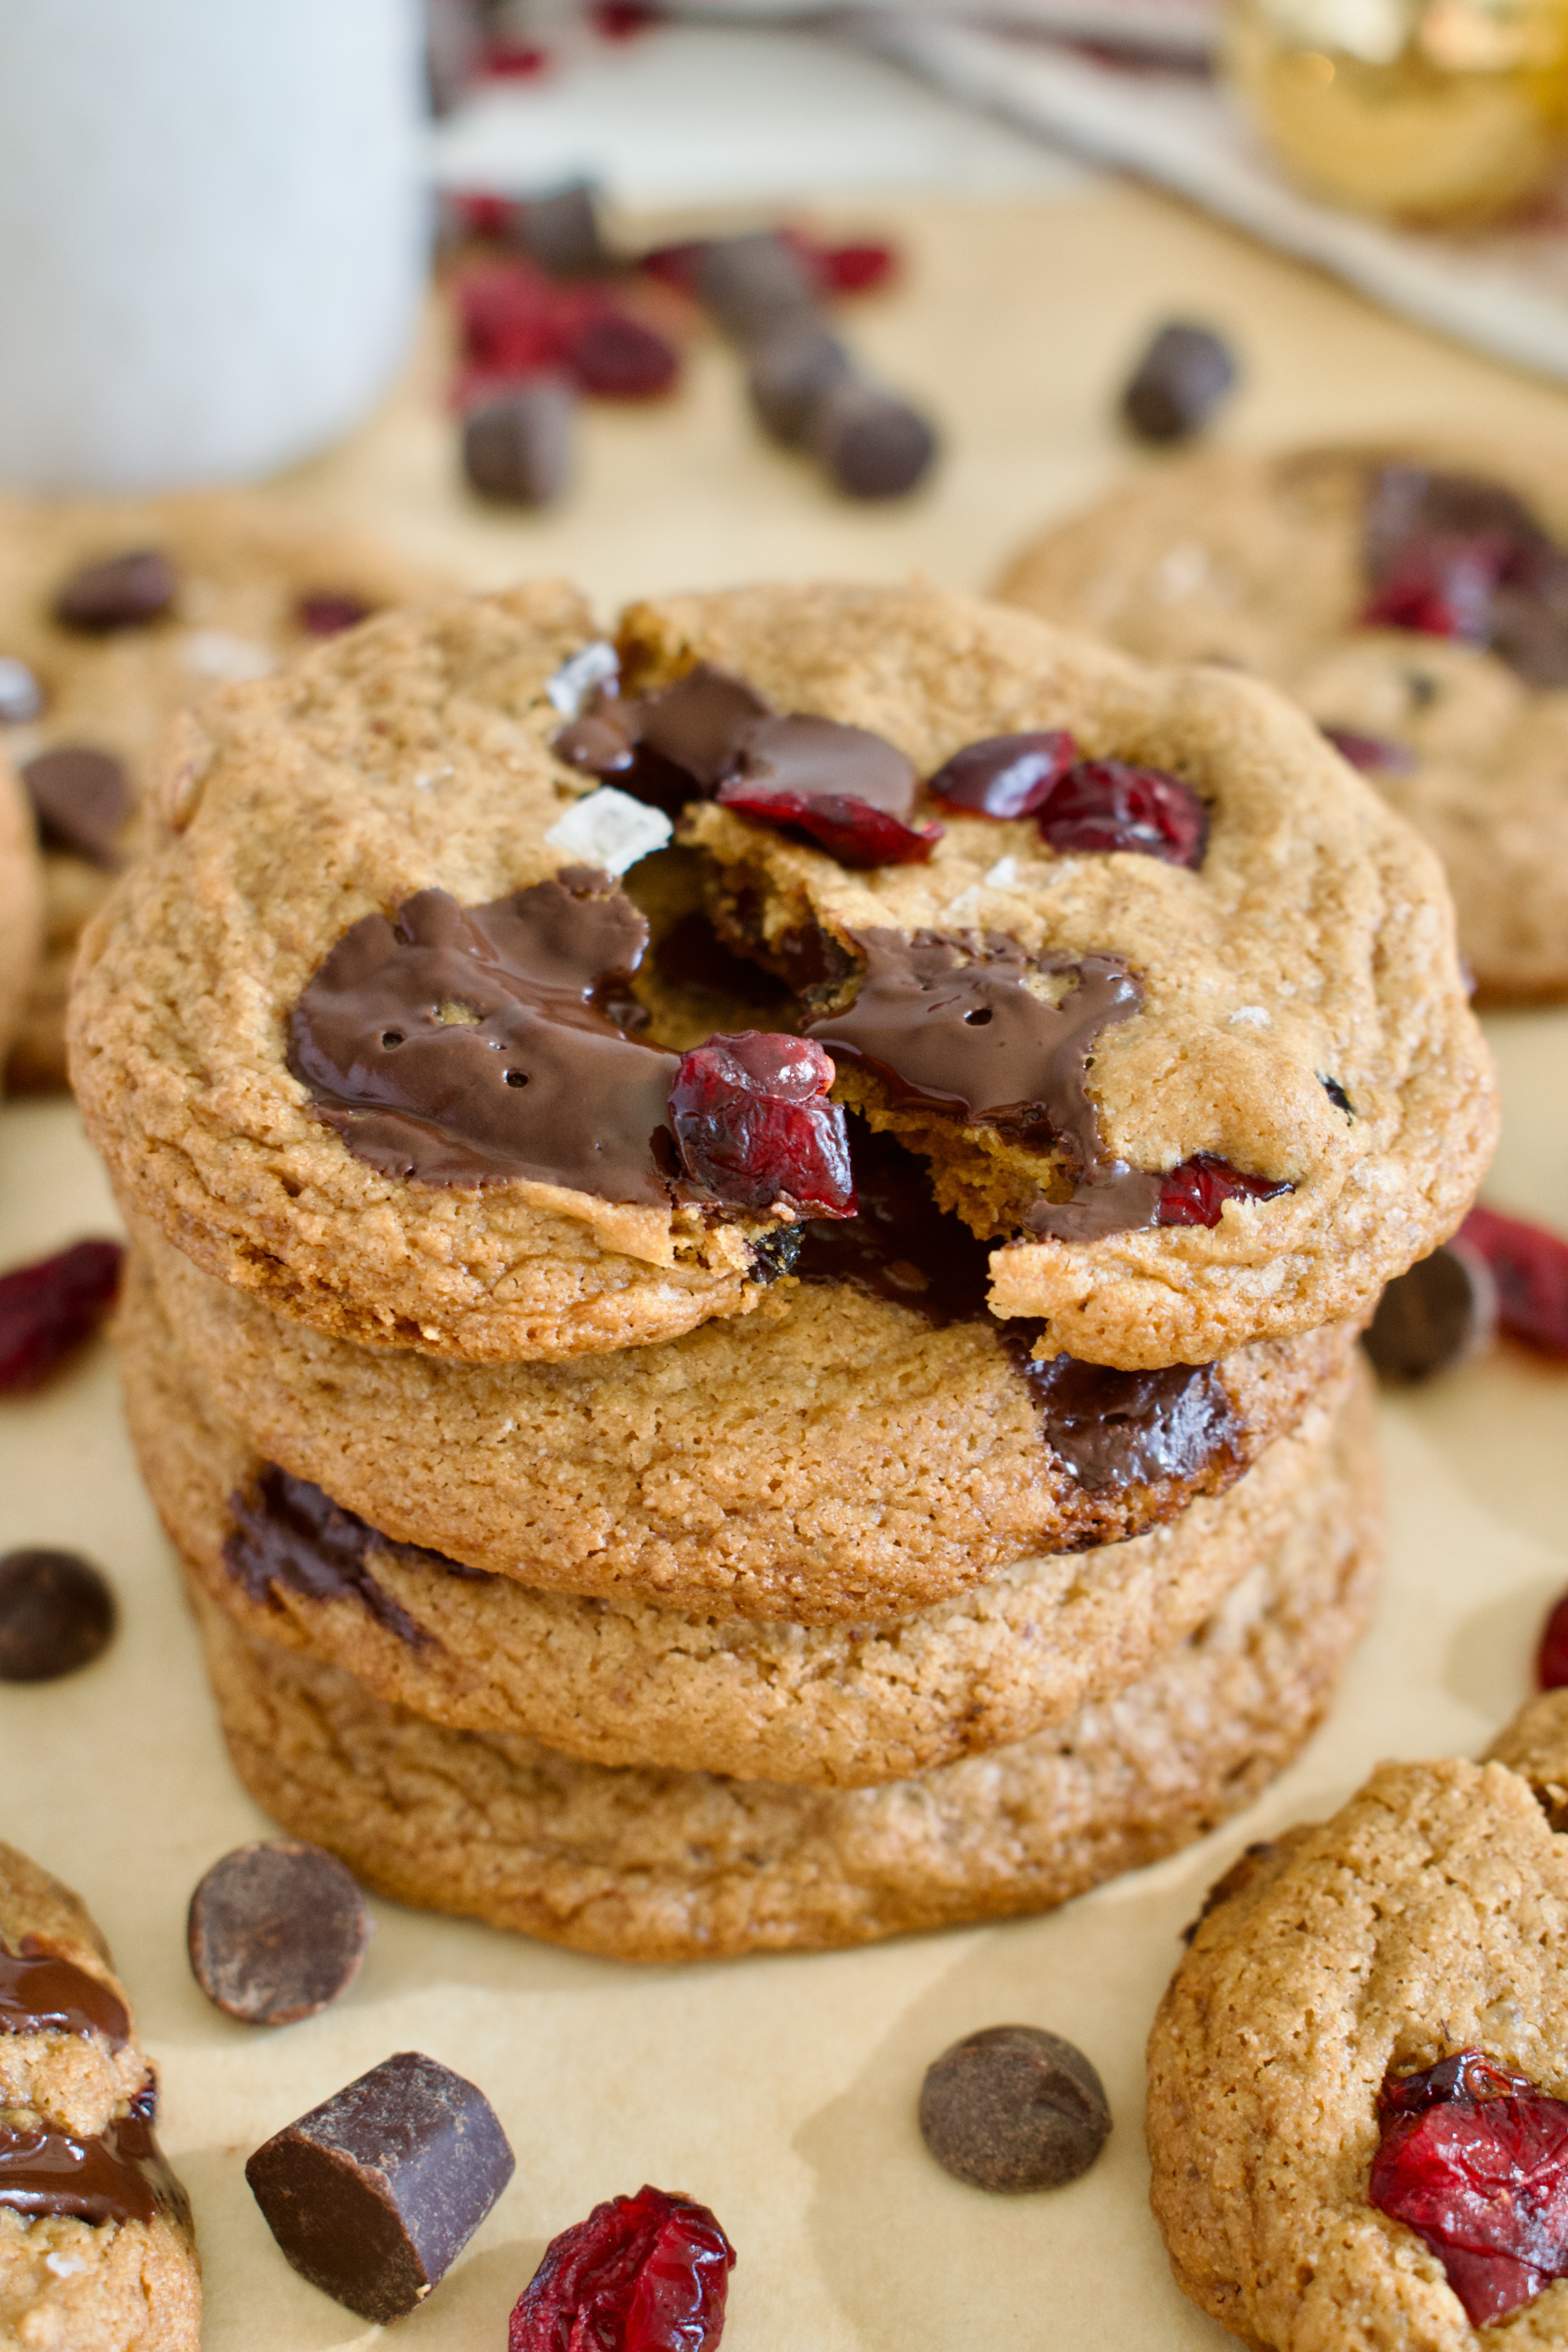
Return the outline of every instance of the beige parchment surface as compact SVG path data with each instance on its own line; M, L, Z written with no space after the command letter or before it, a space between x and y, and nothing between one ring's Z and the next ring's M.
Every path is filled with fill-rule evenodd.
M517 2149L517 2178L446 2284L395 2332L406 2352L503 2352L506 2315L547 2238L605 2196L652 2180L710 2201L739 2247L725 2352L1196 2352L1228 2341L1175 2293L1145 2202L1140 2053L1150 2014L1201 1892L1247 1840L1338 1804L1378 1757L1479 1748L1525 1695L1541 1613L1568 1580L1568 1376L1508 1353L1383 1413L1394 1538L1385 1601L1328 1727L1258 1808L1202 1846L1047 1918L834 1956L635 1971L381 1904L363 1977L331 2012L279 2034L247 2032L208 2008L186 1972L183 1920L191 1887L220 1853L268 1828L230 1773L163 1540L131 1466L107 1347L40 1398L0 1404L0 1543L79 1546L109 1569L124 1604L121 1638L100 1664L61 1685L0 1691L2 1831L79 1889L109 1934L164 2081L163 2141L193 2192L206 2270L207 2352L334 2352L377 2337L287 2269L243 2183L244 2157L271 2131L395 2049L423 2048L483 2085ZM606 602L645 588L817 571L983 583L1034 520L1090 493L1129 458L1105 420L1105 393L1152 318L1184 308L1231 326L1247 352L1250 381L1226 430L1247 439L1445 419L1568 444L1568 400L1422 338L1332 288L1136 191L1105 188L1058 205L874 207L910 245L907 290L856 326L898 379L927 387L954 431L952 462L927 499L886 516L840 509L746 433L723 352L701 354L692 399L666 413L592 416L581 497L542 524L474 514L451 487L449 433L433 404L434 354L352 447L280 487L279 496L374 521L480 581L567 565ZM946 2179L922 2153L912 2109L923 2065L959 2033L1006 2020L1044 2023L1080 2042L1105 2075L1117 2126L1096 2170L1051 2198L993 2200ZM110 1206L68 1104L0 1108L0 1265L112 1226ZM1568 1225L1568 1013L1497 1020L1508 1119L1491 1197Z

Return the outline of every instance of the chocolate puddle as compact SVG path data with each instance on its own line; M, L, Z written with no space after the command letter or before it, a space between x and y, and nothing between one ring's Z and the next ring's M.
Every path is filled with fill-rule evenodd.
M227 1504L232 1525L222 1553L229 1573L256 1604L278 1607L275 1588L281 1585L316 1601L355 1598L377 1622L415 1648L430 1646L435 1639L377 1581L369 1564L376 1551L396 1551L424 1567L471 1580L484 1580L487 1574L416 1546L395 1545L314 1485L268 1464L249 1495L235 1493Z
M999 1334L1039 1408L1047 1443L1071 1466L1082 1486L1093 1492L1196 1477L1221 1451L1235 1455L1242 1428L1214 1364L1175 1367L1128 1372L1087 1363L1063 1354L1037 1362L1029 1352L1044 1327L1037 1322L1011 1322Z
M80 2136L41 2129L27 2131L0 2129L0 2204L30 2219L60 2216L75 2217L95 2225L132 2221L150 2223L162 2212L188 2227L191 2215L184 2191L158 2148L148 2118L133 2111L108 2126L100 2136Z
M17 1951L0 1942L0 2033L25 2034L55 2032L81 2036L97 2033L116 2048L130 2040L130 2023L126 2010L112 1991L97 1979L35 1937L24 1937Z

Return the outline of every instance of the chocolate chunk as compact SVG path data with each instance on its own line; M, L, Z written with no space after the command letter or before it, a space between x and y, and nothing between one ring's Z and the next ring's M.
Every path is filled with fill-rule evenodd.
M27 723L40 715L45 702L43 688L34 672L22 661L13 656L0 656L0 725L18 725Z
M463 423L462 461L468 484L482 497L497 502L542 507L561 497L569 485L574 457L577 394L564 379L541 376L473 409Z
M1390 1382L1416 1382L1453 1368L1485 1350L1496 1334L1499 1308L1497 1284L1479 1253L1461 1242L1444 1244L1386 1286L1363 1343L1380 1378Z
M1221 1453L1234 1459L1240 1426L1215 1365L1178 1365L1155 1370L1128 1371L1086 1363L1061 1353L1038 1361L1031 1351L1044 1325L1010 1321L1000 1332L1039 1409L1046 1443L1072 1468L1081 1486L1095 1492L1199 1476Z
M1212 330L1188 322L1172 322L1162 328L1152 340L1121 395L1121 412L1129 428L1139 439L1169 444L1198 432L1231 388L1237 377L1236 361L1227 344Z
M594 184L583 179L545 195L525 200L521 206L518 237L529 257L554 278L575 278L604 275L615 267L616 257L602 236Z
M366 2321L387 2324L407 2314L438 2284L511 2179L516 2161L496 2116L482 2094L461 2076L421 2053L406 2052L393 2055L267 2141L247 2162L246 2177L281 2251L296 2272Z
M279 1609L279 1588L289 1589L317 1602L354 1598L380 1625L417 1649L433 1639L377 1581L369 1562L377 1551L395 1553L424 1567L460 1575L476 1575L438 1554L393 1543L310 1482L299 1479L274 1465L267 1465L248 1492L231 1495L227 1505L231 1525L222 1550L226 1570L257 1604Z
M178 576L170 560L159 551L133 551L84 568L68 581L56 599L55 616L61 624L86 631L104 633L148 625L166 615L178 592Z
M694 267L697 295L722 331L742 344L761 341L787 322L795 323L815 311L816 288L813 276L798 252L775 232L765 231L705 242L698 248Z
M193 1894L186 1926L191 1970L210 2001L240 2022L282 2026L316 2014L342 1993L360 1971L371 1927L359 1886L343 1864L318 1845L275 1840L230 1851L206 1873Z
M755 790L805 795L848 795L901 819L909 816L919 783L911 762L897 748L871 731L812 715L795 714L761 718L746 730L734 767L735 780Z
M809 439L816 411L827 393L854 377L854 368L843 343L815 318L805 317L780 329L754 348L749 359L746 382L751 403L766 433L787 446L800 446Z
M647 940L647 921L605 875L572 868L514 897L464 909L447 892L427 888L404 904L394 921L379 914L361 919L336 945L307 984L290 1017L289 1070L310 1088L316 1111L356 1156L384 1172L440 1185L478 1185L525 1177L618 1201L666 1205L669 1198L653 1139L668 1132L667 1099L679 1058L636 1042L597 1008L602 992L627 987Z
M117 1607L111 1590L100 1571L78 1553L47 1549L16 1549L0 1558L0 1682L28 1683L58 1679L91 1663L106 1649L117 1628Z
M638 698L598 695L553 740L557 756L674 817L692 799L709 796L736 768L742 749L757 720L773 716L771 704L746 681L702 661L666 689Z
M74 853L93 864L110 870L121 862L116 840L132 807L131 785L122 763L110 754L84 746L63 746L39 754L24 764L19 772L35 813L42 843L47 847Z
M1080 2051L1061 2037L1032 2026L1005 2025L974 2032L952 2045L927 2069L920 2096L919 2123L927 2148L946 2171L967 2184L996 2193L1014 2194L1062 2186L1084 2174L1095 2162L1112 2126L1110 2109L1099 2074Z
M931 425L907 401L850 380L827 390L813 406L809 445L837 488L847 496L869 501L900 497L913 491L928 472L937 454L937 437Z
M943 805L997 821L1012 820L1037 814L1049 800L1056 787L1080 758L1075 740L1067 730L1027 731L981 740L958 750L929 778L930 795Z
M0 2034L30 2034L52 2032L84 2037L97 2034L114 2048L123 2047L130 2038L130 2021L123 2005L107 1985L33 1936L23 1936L16 1951L0 1941Z
M845 1283L917 1311L937 1325L984 1315L989 1286L990 1245L973 1234L958 1217L937 1207L925 1165L889 1133L873 1131L858 1117L847 1119L857 1215L839 1221L814 1220L805 1224L796 1269L804 1281Z
M129 2221L149 2223L164 2212L189 2229L191 2213L184 2189L162 2156L153 2134L145 2091L124 2117L110 2122L100 2136L79 2136L53 2130L0 2128L0 2205L29 2220L59 2216L78 2218L97 2226Z

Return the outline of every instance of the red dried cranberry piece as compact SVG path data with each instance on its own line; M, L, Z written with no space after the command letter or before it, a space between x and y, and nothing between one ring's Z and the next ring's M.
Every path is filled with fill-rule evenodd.
M715 2352L723 2330L729 2272L734 2265L735 2252L712 2212L689 2198L645 2186L636 2196L616 2198L595 2206L588 2219L554 2237L510 2315L508 2352Z
M372 609L369 604L352 593L322 591L305 593L296 601L295 614L299 626L312 636L330 636L353 627L369 616Z
M483 53L480 70L486 77L500 79L518 79L534 78L547 70L549 64L549 51L535 44L500 40L489 43Z
M1457 1237L1478 1251L1492 1273L1498 1294L1500 1326L1509 1336L1553 1355L1568 1355L1568 1242L1533 1223L1479 1205L1469 1213Z
M123 1253L120 1243L90 1239L0 1276L0 1392L14 1392L39 1386L96 1328L112 1305L118 1290Z
M651 328L624 313L609 310L585 320L569 338L565 352L566 363L584 393L599 397L637 399L656 397L670 392L679 379L680 359L671 345Z
M1436 535L1410 539L1398 551L1360 615L1363 625L1390 627L1473 644L1484 644L1489 635L1493 593L1508 568L1512 549L1507 536L1500 532L1472 536Z
M1530 2302L1550 2280L1568 2274L1568 2106L1470 2048L1418 2075L1386 2081L1378 2103L1383 2142L1372 2167L1367 2193L1373 2206L1408 2224L1438 2258L1472 2325L1481 2326Z
M1325 725L1319 730L1348 762L1363 772L1401 772L1410 771L1415 764L1415 756L1408 746L1347 729Z
M594 0L589 12L595 28L604 39L617 41L632 38L649 28L655 19L655 11L647 0Z
M1126 852L1149 856L1194 871L1202 864L1207 842L1208 816L1204 804L1186 784L1159 770L1110 761L1080 761L1061 777L1036 818L1046 843L1062 854Z
M460 336L466 357L491 373L526 373L536 368L559 365L563 355L563 338L557 291L544 273L525 261L488 264L468 269L458 280L455 296Z
M1045 805L1066 773L1079 761L1075 738L1065 730L1007 734L977 741L956 751L931 777L927 788L931 796L943 804L966 813L1001 821L1031 816Z
M788 834L802 835L851 870L867 870L879 866L928 861L945 829L939 824L912 828L893 814L854 794L774 793L752 782L736 782L721 785L716 795L721 803L755 821Z
M875 290L889 282L898 268L897 250L886 241L869 239L821 247L820 270L826 291L842 296L852 296Z
M507 242L515 233L521 208L514 200L487 192L454 193L447 201L458 225L466 236L479 242Z
M1545 1622L1537 1655L1538 1681L1542 1691L1568 1686L1568 1593L1552 1608Z
M682 293L696 299L698 273L702 255L707 248L708 240L684 240L649 248L643 253L637 266L646 274Z
M1235 1199L1263 1202L1293 1191L1292 1183L1238 1171L1216 1155L1199 1151L1164 1175L1161 1181L1154 1222L1160 1226L1218 1226L1226 1201Z
M692 1180L732 1205L763 1209L783 1200L826 1216L853 1216L856 1205L844 1112L827 1097L836 1071L832 1060L815 1041L751 1031L716 1036L682 1057L669 1097L670 1114L683 1165Z

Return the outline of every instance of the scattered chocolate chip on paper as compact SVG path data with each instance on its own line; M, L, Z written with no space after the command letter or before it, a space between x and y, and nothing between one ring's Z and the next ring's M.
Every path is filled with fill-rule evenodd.
M1041 2028L1005 2024L972 2033L948 2048L926 2071L918 2108L921 2132L931 2155L955 2179L993 2193L1016 2194L1061 2186L1081 2176L1094 2163L1112 2126L1101 2078L1086 2056L1069 2042Z
M576 395L565 380L541 376L475 408L465 420L462 439L463 465L468 482L481 496L495 502L542 507L558 499L568 487L572 467L575 426Z
M0 1683L34 1683L59 1679L93 1662L107 1648L116 1630L118 1612L113 1592L100 1571L79 1554L57 1549L20 1549L0 1557Z
M1162 328L1148 345L1121 398L1121 414L1128 427L1139 439L1167 444L1191 436L1203 427L1236 382L1237 363L1228 345L1214 331L1191 322L1173 321Z
M1386 1286L1363 1342L1379 1377L1389 1382L1415 1383L1455 1367L1484 1350L1496 1333L1499 1307L1497 1284L1479 1253L1462 1243L1445 1244Z
M35 814L41 843L45 847L69 852L110 870L119 864L118 836L131 811L132 797L129 779L121 762L110 754L88 746L64 745L41 752L22 766L20 775Z
M210 2001L240 2022L270 2026L287 2025L316 2014L342 1993L359 1973L372 1925L360 1888L344 1864L322 1847L280 1839L254 1843L232 1851L214 1864L197 1885L188 1909L187 1941L192 1971Z
M57 596L54 617L65 625L89 632L105 633L149 625L165 616L174 602L179 583L176 570L166 555L153 549L131 551L85 567L68 579Z

